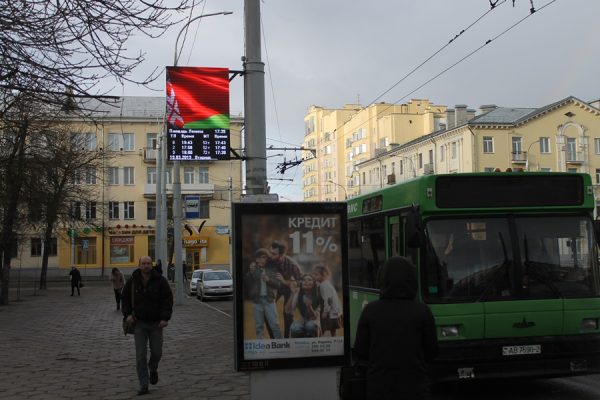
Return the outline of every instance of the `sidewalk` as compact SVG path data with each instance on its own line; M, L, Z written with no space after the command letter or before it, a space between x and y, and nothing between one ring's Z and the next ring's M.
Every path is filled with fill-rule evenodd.
M43 399L47 400L70 399L212 399L234 400L250 398L248 374L234 372L232 304L226 301L203 304L196 299L185 296L183 304L174 306L173 319L165 331L162 361L159 367L159 383L150 387L150 395L137 397L138 384L135 369L135 353L132 335L124 336L121 329L122 315L115 308L114 296L110 283L98 282L81 288L81 296L70 297L70 287L61 285L37 292L35 297L30 290L21 293L19 302L12 290L10 294L11 304L0 307L0 399Z

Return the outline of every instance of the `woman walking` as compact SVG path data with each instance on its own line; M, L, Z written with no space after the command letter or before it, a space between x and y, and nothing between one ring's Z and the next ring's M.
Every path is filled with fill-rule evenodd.
M112 270L111 277L110 279L113 285L114 295L115 293L115 298L117 306L116 310L120 310L121 300L121 293L125 283L123 274L118 268L114 267Z

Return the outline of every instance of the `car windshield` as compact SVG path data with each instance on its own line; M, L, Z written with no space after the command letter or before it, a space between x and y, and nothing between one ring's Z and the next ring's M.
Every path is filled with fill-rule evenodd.
M433 302L449 302L536 298L580 297L600 295L597 256L591 223L588 218L579 216L559 217L545 217L482 218L431 220L426 226L430 246L426 254L426 297Z
M193 272L192 278L198 278L200 275L200 271L197 271Z
M231 279L231 275L226 271L217 271L213 272L205 272L203 281L222 280L229 280Z

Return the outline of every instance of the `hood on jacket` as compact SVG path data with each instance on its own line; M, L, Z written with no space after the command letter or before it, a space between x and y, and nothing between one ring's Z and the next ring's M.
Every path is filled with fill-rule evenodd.
M379 275L380 298L385 299L413 299L416 297L418 284L416 267L405 257L395 256L386 261L381 268Z

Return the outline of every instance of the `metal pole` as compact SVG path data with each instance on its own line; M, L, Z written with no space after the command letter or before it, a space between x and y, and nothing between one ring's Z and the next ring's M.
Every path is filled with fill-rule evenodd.
M163 191L162 170L162 131L157 136L155 152L156 187L155 192L156 207L155 224L155 250L154 259L157 260L162 258L161 250L163 229L161 222L162 214L162 195Z
M246 194L266 194L267 190L266 165L266 134L265 111L264 64L261 60L260 19L260 0L245 0L245 40L246 44L244 60L245 110L246 154Z
M182 255L182 239L181 224L182 220L181 213L181 192L180 169L180 161L175 160L173 164L173 222L174 260L176 283L176 304L183 304L183 274L181 261ZM203 17L218 15L225 15L232 14L232 12L217 12L219 13L204 14L191 19L183 26L177 36L174 51L174 59L173 66L177 66L178 60L178 42L181 35L186 28L193 22ZM263 146L264 151L266 152L265 146Z

